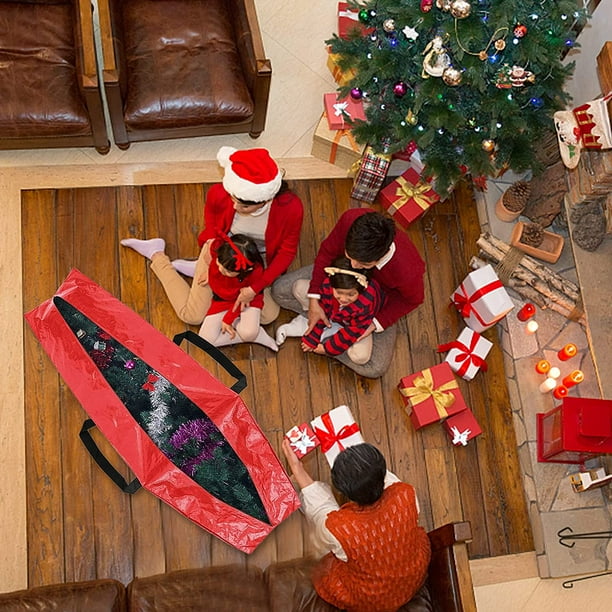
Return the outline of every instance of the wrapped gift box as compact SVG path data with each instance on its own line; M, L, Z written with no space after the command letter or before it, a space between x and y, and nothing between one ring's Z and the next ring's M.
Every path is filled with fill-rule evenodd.
M451 299L468 327L477 332L481 332L494 325L513 309L513 303L507 292L497 276L491 265L487 265L468 274L461 285L455 291Z
M313 138L313 144L311 152L313 156L348 170L357 162L361 159L365 145L361 145L356 142L350 130L330 130L324 113L315 131Z
M364 442L360 430L353 417L349 408L345 405L341 405L320 416L312 420L311 424L315 434L319 440L322 449L330 466L332 466L336 457L341 451L350 446Z
M372 148L368 146L365 151L361 160L359 168L355 178L351 193L351 198L362 201L372 203L376 198L378 194L389 169L391 159L390 155L375 153Z
M476 419L471 410L467 409L446 419L443 424L450 436L453 444L459 446L466 446L468 441L483 433Z
M311 427L307 422L300 425L292 427L285 435L295 453L300 459L319 446L320 442Z
M324 106L328 125L331 130L337 130L350 129L354 120L366 120L363 104L361 100L354 100L349 96L341 98L335 93L326 93L324 96Z
M394 218L401 225L406 228L434 204L439 201L439 197L428 182L421 180L420 176L413 168L409 168L400 176L381 190L379 198L382 205Z
M353 79L356 74L356 69L351 69L344 72L338 65L341 55L339 54L331 53L328 48L327 66L331 73L336 83L341 87L345 86Z
M440 422L452 415L468 409L449 364L444 362L440 364L411 375L402 378L398 386L404 402L410 409L409 415L416 430L433 422Z
M438 352L448 352L445 360L456 374L469 381L473 379L480 369L486 372L487 366L485 360L492 346L492 343L473 330L466 326L455 341L438 346Z
M338 2L338 35L342 38L347 38L352 31L356 30L361 35L366 35L375 29L373 28L367 28L364 24L360 22L358 16L359 10L348 6L348 2Z

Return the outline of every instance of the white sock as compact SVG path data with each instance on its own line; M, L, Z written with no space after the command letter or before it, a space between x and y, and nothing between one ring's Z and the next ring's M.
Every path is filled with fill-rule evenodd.
M297 315L292 321L279 327L276 332L276 341L277 345L281 346L287 337L301 337L308 327L308 319L303 315Z
M197 260L177 259L171 262L174 269L185 276L193 278L195 276L195 272Z
M152 255L158 252L165 252L165 241L161 238L155 238L147 240L141 240L133 238L120 240L122 245L131 248L143 256L150 260L152 259Z
M279 350L277 345L274 339L265 331L263 327L260 326L259 332L257 336L253 342L260 344L269 348L275 352Z

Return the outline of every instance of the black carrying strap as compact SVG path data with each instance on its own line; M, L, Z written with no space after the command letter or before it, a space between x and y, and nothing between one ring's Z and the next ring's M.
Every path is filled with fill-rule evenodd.
M188 330L174 336L173 341L179 346L183 340L187 340L208 354L228 372L236 381L230 388L233 392L240 393L246 387L247 383L245 374L220 350L209 342L192 331Z
M83 424L79 435L82 441L94 460L98 465L122 491L129 494L133 494L141 488L141 484L136 478L129 483L124 478L102 453L96 443L93 439L89 430L96 426L92 419L86 419Z

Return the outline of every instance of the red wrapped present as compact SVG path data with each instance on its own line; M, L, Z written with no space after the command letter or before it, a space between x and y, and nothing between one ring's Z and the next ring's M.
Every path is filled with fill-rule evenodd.
M375 200L386 176L390 165L391 159L390 155L375 153L372 148L368 146L360 162L359 168L356 175L351 193L351 198L371 203Z
M349 408L345 405L341 405L320 416L312 420L311 424L315 434L319 440L322 449L330 466L332 466L336 457L341 451L350 446L364 442L359 427L356 423Z
M439 201L439 197L429 183L422 181L419 175L413 168L409 168L404 173L380 191L380 200L382 205L402 226L406 228L434 204Z
M483 433L471 410L467 409L446 419L443 424L449 434L454 445L459 445L466 446L468 441Z
M402 378L398 387L405 404L410 408L409 415L416 430L433 422L440 422L452 415L467 409L466 405L452 371L448 363L444 362L440 364L411 375Z
M468 274L451 298L453 303L463 318L467 326L479 333L494 325L513 309L514 305L503 285L491 265L487 265Z
M347 2L338 2L338 34L340 38L348 38L349 34L355 30L361 35L366 35L375 29L373 28L367 28L364 24L359 21L358 15L359 11L349 6Z
M337 130L350 129L354 120L366 120L363 104L361 100L354 100L349 96L341 98L335 93L326 93L324 96L324 102L325 112L330 130Z
M308 423L304 423L300 425L292 427L285 435L295 453L300 459L320 445L320 442L312 429Z
M352 68L348 70L344 71L338 65L341 55L333 53L332 54L328 46L328 51L327 66L339 87L342 87L346 85L353 79L356 74L356 70Z
M445 360L456 374L469 381L473 379L480 369L486 372L487 366L485 359L493 344L478 333L467 327L466 326L455 341L437 346L437 352L448 352Z

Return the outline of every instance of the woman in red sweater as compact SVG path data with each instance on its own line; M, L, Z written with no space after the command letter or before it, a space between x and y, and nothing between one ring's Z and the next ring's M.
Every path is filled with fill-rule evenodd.
M201 252L195 264L181 260L171 261L165 252L165 242L160 238L147 240L127 239L120 242L151 260L151 268L162 284L171 303L180 319L188 324L197 325L202 322L212 300L212 293L208 284L208 272L211 259L210 247L219 230L230 235L242 234L254 239L265 263L265 270L262 277L242 288L236 302L239 308L245 308L260 292L264 291L264 304L261 316L262 324L270 323L278 316L279 307L272 298L269 287L291 264L297 253L303 217L302 201L286 187L281 170L265 149L237 150L231 147L222 147L216 157L225 171L222 184L215 184L208 190L204 211L204 228L199 237ZM179 272L195 278L190 286Z
M384 457L376 447L366 443L350 446L338 454L332 466L331 475L333 486L350 501L341 506L337 503L329 485L312 479L291 448L288 440L284 440L282 448L300 491L303 512L315 528L314 539L320 551L326 553L313 572L313 584L320 597L336 607L349 612L393 612L411 599L425 582L431 553L429 539L424 529L418 526L418 501L413 487L401 481L387 469Z

